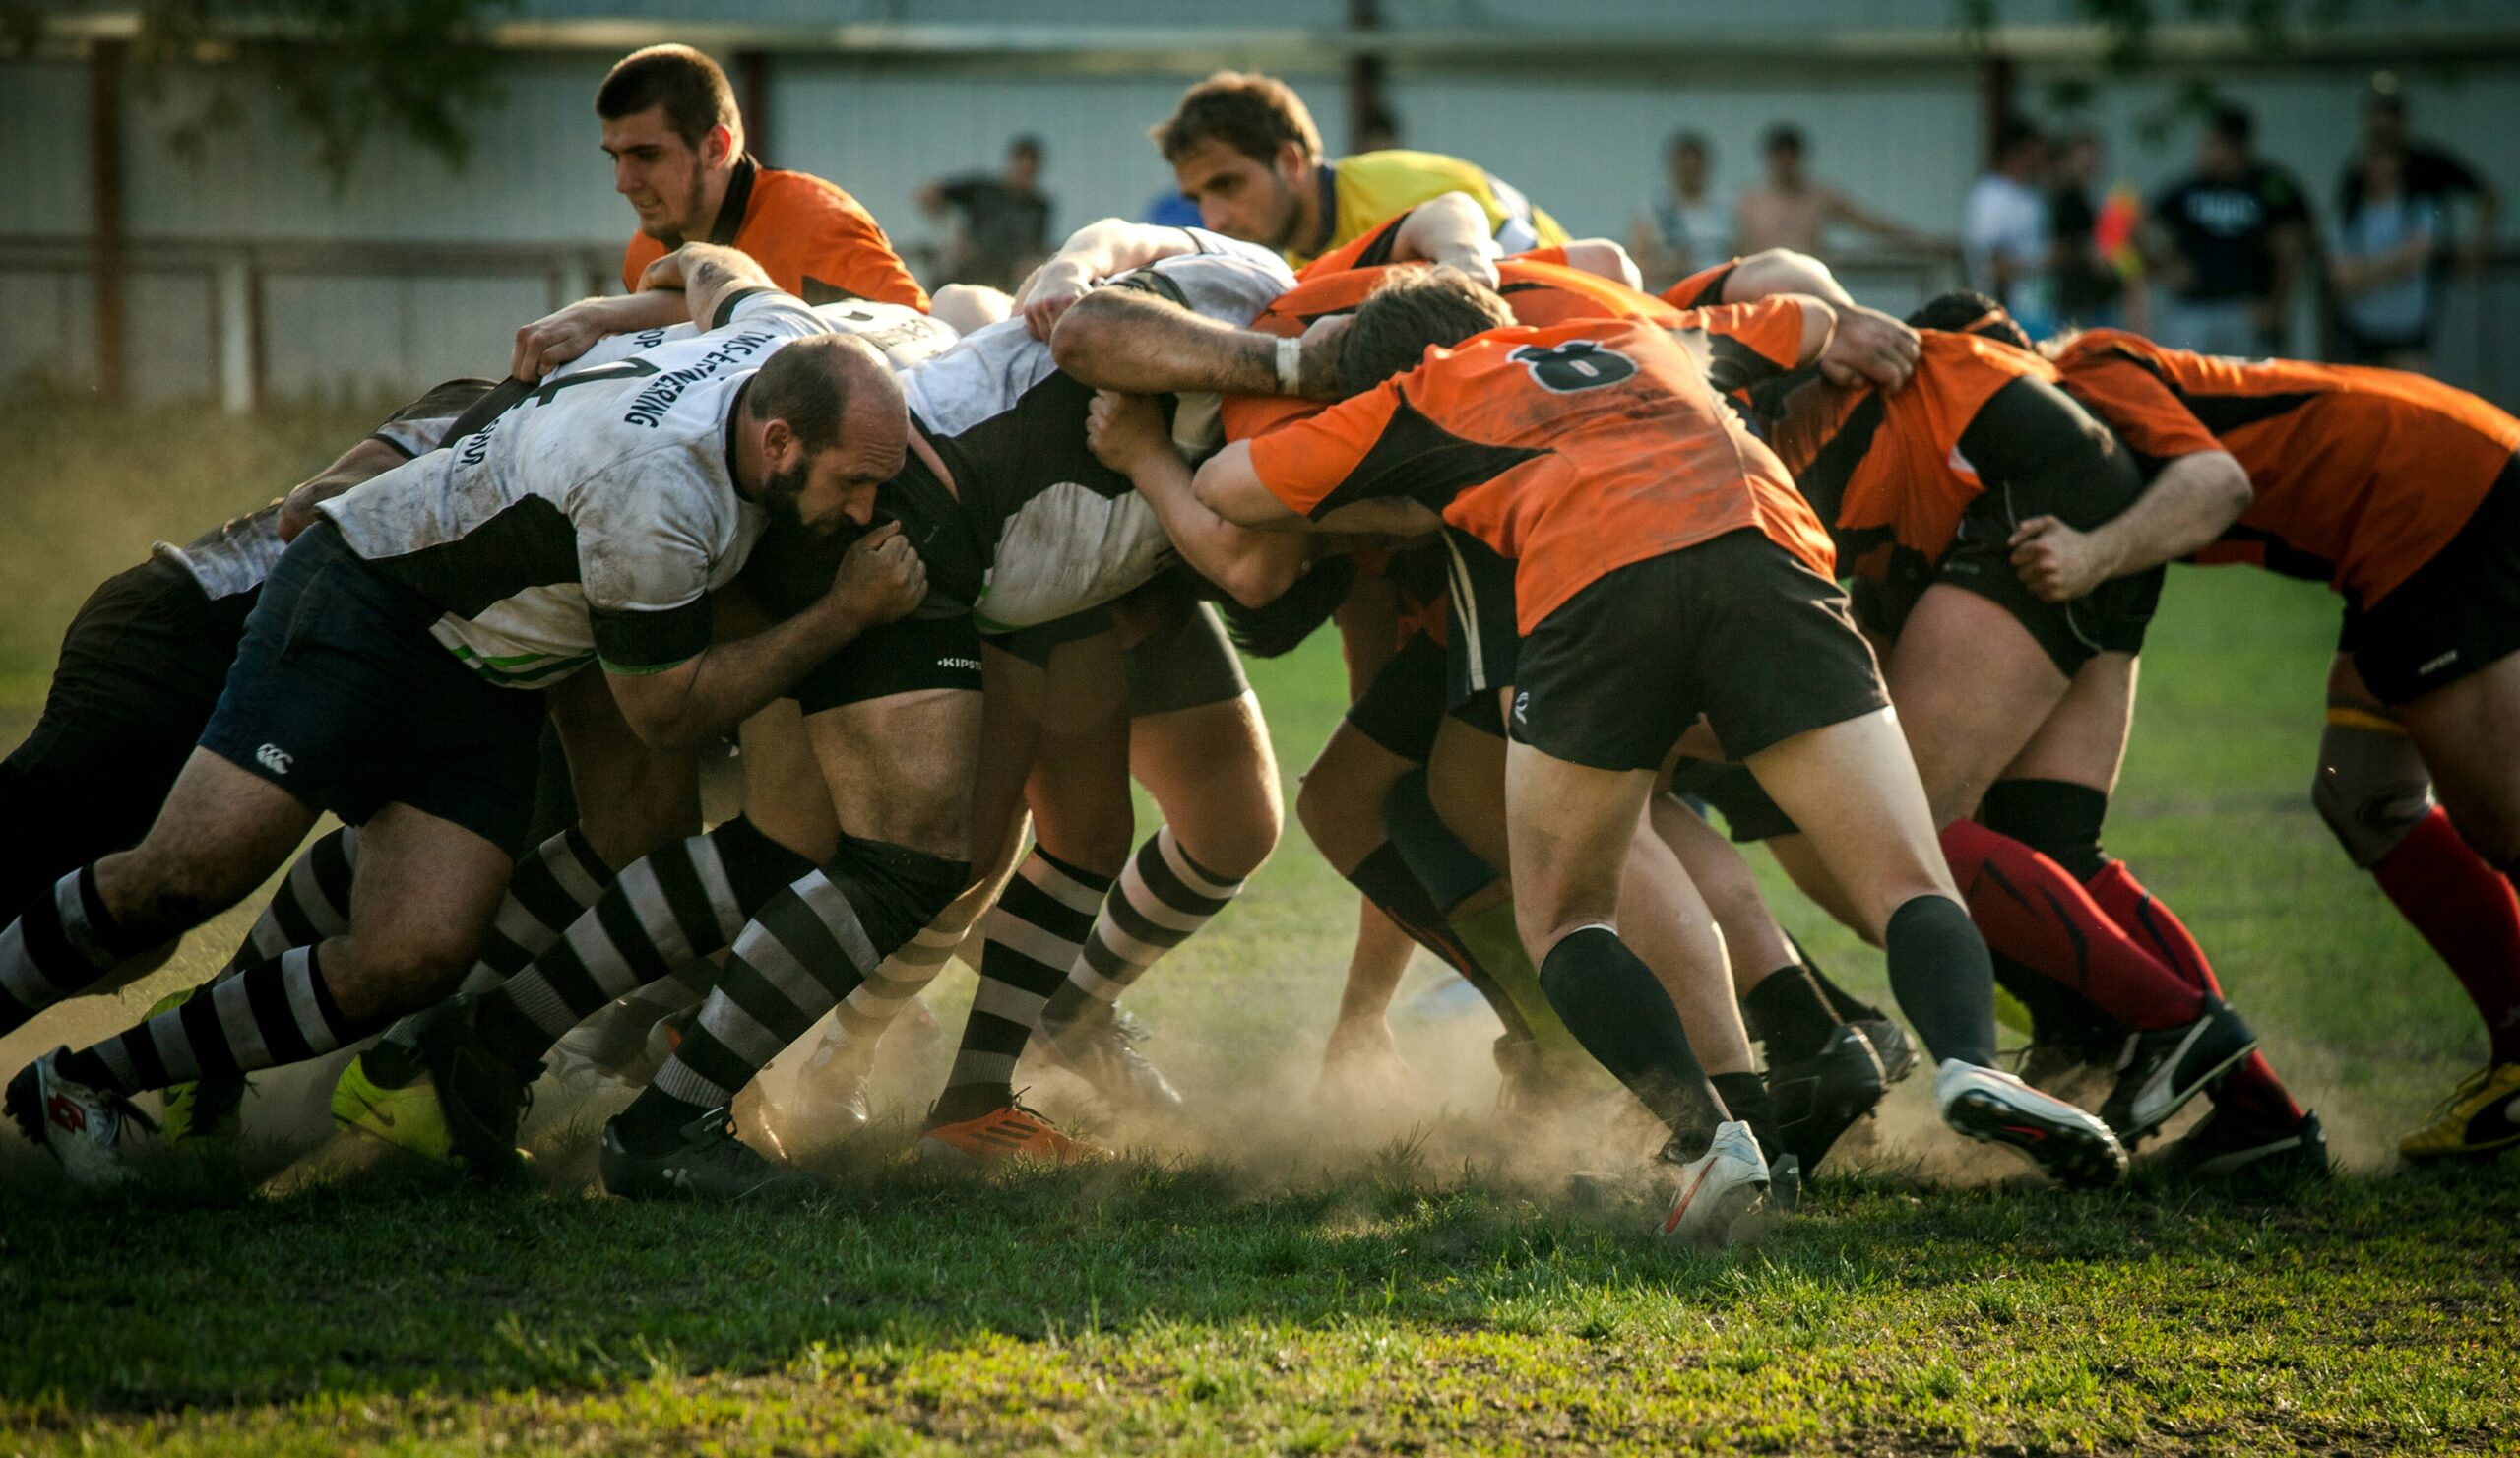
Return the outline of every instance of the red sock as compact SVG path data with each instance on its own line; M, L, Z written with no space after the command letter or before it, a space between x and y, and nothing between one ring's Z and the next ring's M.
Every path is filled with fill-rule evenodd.
M2220 984L2200 945L2174 913L2145 888L2123 861L2110 861L2087 886L2097 904L2186 982L2219 998ZM2304 1115L2261 1052L2254 1052L2220 1080L2211 1093L2216 1103L2254 1123L2290 1126Z
M1941 844L1973 917L1992 948L2077 991L2114 1019L2137 1031L2153 1031L2188 1023L2203 1014L2202 993L2136 941L2095 902L2090 893L2050 858L2014 840L1966 819L1954 821L1942 831Z
M2520 901L2510 880L2488 864L2459 835L2437 806L2370 869L2373 877L2400 912L2452 969L2487 1025L2494 1063L2520 1059Z

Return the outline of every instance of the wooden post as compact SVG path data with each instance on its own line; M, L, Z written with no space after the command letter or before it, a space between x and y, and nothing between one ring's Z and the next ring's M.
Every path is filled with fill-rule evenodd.
M1990 50L1982 66L1980 95L1980 135L1983 165L1990 169L1995 160L1994 149L2002 128L2018 114L2014 102L2017 69L2008 56Z
M766 165L771 165L770 113L768 95L768 54L760 50L743 50L735 55L737 100L745 131L747 150Z
M126 339L126 246L124 214L121 99L125 45L119 40L99 40L90 47L90 133L94 319L97 363L96 392L107 404L122 405L127 399Z
M1364 129L1368 120L1383 109L1383 59L1379 55L1361 50L1351 58L1348 69L1349 152L1362 151ZM1378 0L1349 0L1349 28L1360 37L1380 29Z

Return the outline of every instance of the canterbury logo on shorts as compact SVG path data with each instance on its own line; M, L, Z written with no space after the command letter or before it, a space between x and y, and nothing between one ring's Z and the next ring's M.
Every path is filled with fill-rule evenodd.
M289 753L271 743L264 743L255 752L255 761L275 775L284 776L289 773L294 759Z

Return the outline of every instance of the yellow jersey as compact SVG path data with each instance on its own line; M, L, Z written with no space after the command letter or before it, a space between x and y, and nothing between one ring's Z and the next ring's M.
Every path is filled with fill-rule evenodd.
M1475 164L1442 155L1403 150L1387 150L1354 155L1319 165L1321 230L1307 248L1286 250L1287 261L1295 269L1358 237L1409 209L1450 192L1465 192L1480 203L1503 253L1512 254L1570 242L1566 230L1517 189Z

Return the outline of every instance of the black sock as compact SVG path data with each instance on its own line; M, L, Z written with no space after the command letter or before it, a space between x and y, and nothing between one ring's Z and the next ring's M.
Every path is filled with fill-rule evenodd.
M1764 1157L1771 1164L1786 1153L1772 1101L1764 1080L1758 1073L1746 1072L1712 1075L1710 1080L1731 1117L1748 1125L1761 1147Z
M1770 1066L1814 1056L1842 1024L1814 980L1800 964L1791 964L1770 973L1741 997L1740 1004L1747 1031L1763 1045Z
M2101 841L2109 797L2106 792L2086 786L2054 780L1998 780L1985 790L1977 819L1988 829L2021 842L2052 858L2077 880L2086 884L2108 864Z
M1725 1110L1688 1043L1683 1026L1670 999L1649 968L1606 925L1591 925L1567 934L1549 951L1538 974L1547 1000L1580 1044L1672 1130L1678 1153L1691 1160L1704 1153Z
M1883 1020L1888 1016L1882 1009L1856 996L1835 983L1817 963L1808 950L1789 930L1784 935L1804 969L1839 1021L1849 1023Z
M1365 856L1346 878L1410 936L1453 968L1480 993L1503 1024L1507 1034L1521 1040L1532 1037L1529 1025L1497 981L1452 929L1435 900L1413 872L1394 844L1386 840Z
M1498 872L1452 832L1432 805L1423 769L1415 769L1400 777L1387 795L1382 811L1389 841L1416 879L1425 888L1439 912L1447 916L1465 900L1496 881Z
M934 1124L962 1122L1007 1107L1014 1099L1013 1080L1027 1042L1054 995L1068 989L1072 971L1095 927L1099 908L1111 893L1114 878L1061 860L1037 845L1007 883L996 905L980 922L984 935L977 987L945 1087L931 1112Z
M38 1011L85 990L126 961L155 949L156 941L137 941L108 912L97 889L92 864L66 874L23 909L8 932L0 932L0 993L9 999L6 1010L15 1020L0 1027L0 1033L9 1032Z
M216 983L207 992L63 1061L64 1074L77 1081L129 1094L197 1079L282 1066L332 1052L383 1029L393 1020L388 1012L353 1020L341 1011L323 976L317 947L296 948Z
M1923 895L1900 905L1889 919L1884 938L1889 978L1896 1000L1937 1063L1948 1058L1986 1067L1994 1063L1992 964L1984 937L1959 904L1939 895Z

